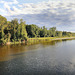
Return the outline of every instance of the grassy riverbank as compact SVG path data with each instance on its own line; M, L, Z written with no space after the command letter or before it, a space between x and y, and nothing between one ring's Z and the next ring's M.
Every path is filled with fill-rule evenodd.
M66 40L71 39L75 39L75 37L43 37L41 38L28 38L28 43L32 43L43 42L51 41L56 40Z
M19 41L15 42L11 42L7 43L7 45L18 44L25 44L25 45L29 44L33 44L37 43L46 42L57 40L66 40L71 39L75 39L75 37L41 37L37 38L28 38L28 40L23 42L17 42Z

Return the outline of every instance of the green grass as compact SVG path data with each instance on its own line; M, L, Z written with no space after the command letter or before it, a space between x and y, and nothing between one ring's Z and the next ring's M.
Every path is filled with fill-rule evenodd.
M42 42L50 41L57 40L67 39L71 39L75 38L75 37L42 37L40 38L28 38L28 43L29 43Z
M66 39L71 39L75 38L75 37L41 37L37 38L28 38L27 44L29 45L37 43L48 42L55 40L59 40ZM23 42L19 43L21 42L14 42L16 43L12 42L9 44L21 44Z

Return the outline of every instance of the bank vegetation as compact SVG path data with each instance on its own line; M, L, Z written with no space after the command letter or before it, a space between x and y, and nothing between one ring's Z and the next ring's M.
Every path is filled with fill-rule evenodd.
M6 21L8 20L4 17L0 15L0 44L10 44L23 43L27 43L32 41L30 40L35 40L35 41L40 39L41 40L49 40L50 38L50 40L58 38L71 37L73 37L74 39L75 33L63 31L59 31L55 28L57 27L53 27L48 29L44 26L42 27L38 27L38 26L34 24L29 24L31 25L26 24L25 20L24 22L23 19L19 19L21 20L19 22L18 19L14 19L10 21Z

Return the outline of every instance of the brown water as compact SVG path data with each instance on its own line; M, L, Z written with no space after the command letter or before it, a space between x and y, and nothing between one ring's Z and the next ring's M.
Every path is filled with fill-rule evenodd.
M56 41L48 42L37 44L27 46L23 45L18 45L4 46L0 46L0 75L75 75L75 40L66 40L68 41L64 40L62 41L61 39L60 41Z

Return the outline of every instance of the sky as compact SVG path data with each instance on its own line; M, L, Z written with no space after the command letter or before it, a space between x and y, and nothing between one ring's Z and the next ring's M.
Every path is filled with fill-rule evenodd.
M56 27L58 29L56 30L64 31L68 31L75 32L75 0L0 0L0 15L1 15L7 18L8 22L9 21L15 18L21 19L22 18L25 22L26 20L26 24L35 24L39 26L40 27L44 26L48 28L52 27Z

